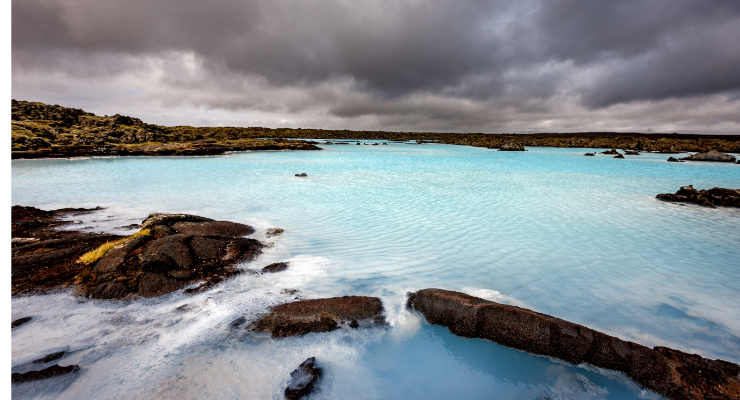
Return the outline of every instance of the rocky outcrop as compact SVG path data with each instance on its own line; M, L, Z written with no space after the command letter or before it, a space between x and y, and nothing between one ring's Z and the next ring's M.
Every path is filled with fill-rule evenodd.
M612 158L623 159L624 159L624 155L623 154L619 154L614 157Z
M520 143L515 141L511 141L502 144L499 149L499 151L526 151L525 147Z
M659 200L671 202L691 203L709 207L723 206L726 207L736 207L740 208L740 189L729 189L716 187L708 190L695 190L692 185L681 187L675 194L660 194L655 197Z
M607 150L601 153L602 154L612 155L616 155L620 154L616 149L612 148L611 150Z
M64 356L66 352L64 351L59 351L61 352L57 352L49 354L41 358L35 360L31 362L33 363L46 363L60 358Z
M20 383L40 380L63 375L76 372L80 369L78 365L60 366L57 364L54 365L39 371L31 371L23 373L12 373L11 380L12 383Z
M677 159L674 157L668 157L670 158L666 160L669 162L684 162L684 161Z
M246 225L227 221L217 221L198 216L183 214L152 214L142 222L140 234L128 238L109 249L94 265L88 273L82 275L79 284L82 292L88 296L100 299L118 299L134 294L144 297L154 297L181 289L195 282L215 283L240 273L235 264L257 257L263 246L259 241L241 237L253 233L254 229Z
M593 153L585 153L584 156L595 156L595 154Z
M344 296L331 298L297 301L280 305L272 309L270 313L255 323L254 329L258 331L266 331L271 333L272 337L284 337L305 334L311 332L327 332L337 329L340 325L348 323L353 320L371 320L375 323L383 322L383 308L381 300L375 297Z
M32 320L32 317L24 317L12 321L11 325L11 329L18 327Z
M728 154L722 153L716 150L708 150L710 151L695 154L680 159L682 160L697 161L724 162L730 162L734 163L736 159L734 156Z
M627 155L639 155L641 154L637 151L631 150L626 150L624 154Z
M132 295L152 297L178 290L197 282L204 282L198 289L189 290L190 293L205 289L242 272L236 266L241 262L252 259L261 253L263 244L256 240L242 237L253 233L254 229L246 225L227 221L215 221L205 217L183 214L153 214L143 221L140 232L127 238L116 235L86 234L70 230L61 231L53 228L69 222L59 220L62 215L89 212L93 210L73 209L46 211L30 207L14 206L12 236L39 239L31 242L27 241L13 243L11 269L13 294L42 292L75 285L81 294L98 299L117 299ZM82 256L93 250L100 251L102 256L87 262Z
M409 295L407 306L422 313L429 323L448 327L452 333L462 337L487 339L505 346L535 354L557 358L573 364L585 363L598 367L622 372L643 387L675 400L693 400L719 398L737 398L740 394L739 365L719 360L708 360L699 356L664 348L653 349L608 335L570 322L522 308L489 301L457 292L438 289L425 289ZM711 374L711 384L701 380L705 374Z
M310 357L302 363L298 368L291 372L291 379L284 392L285 400L297 400L307 395L313 391L318 380L323 375L323 370L319 367L315 366L315 357Z

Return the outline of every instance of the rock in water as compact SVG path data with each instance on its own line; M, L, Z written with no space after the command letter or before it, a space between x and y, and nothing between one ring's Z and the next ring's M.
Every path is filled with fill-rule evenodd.
M585 153L584 156L595 156L595 154L593 153Z
M620 154L617 150L613 148L613 149L602 152L602 154L615 155Z
M306 360L296 369L291 374L291 379L284 393L286 400L296 400L305 396L314 390L316 381L322 376L323 370L319 367L315 367L315 357L311 357Z
M264 273L271 273L280 272L286 270L288 267L288 263L284 262L280 262L276 263L273 263L263 268L262 268L261 272Z
M337 329L339 324L354 320L373 319L378 322L383 319L383 308L381 300L375 297L349 296L309 300L304 300L283 304L273 308L270 314L255 323L255 330L271 332L272 337L284 337L305 334L311 332L327 332Z
M24 324L32 320L32 317L24 317L15 320L11 322L11 328L15 328Z
M60 366L57 364L39 371L31 371L24 373L13 373L11 377L11 383L17 383L35 381L76 372L80 369L78 365Z
M526 151L524 147L521 143L512 141L505 143L501 145L499 151Z
M722 153L716 150L711 150L703 153L699 153L682 158L682 160L699 161L725 162L735 162L736 158L733 156L728 154Z
M666 160L669 162L685 162L680 160L679 160L674 157L668 157L670 158Z
M614 157L612 158L623 159L624 159L624 155L623 154L619 154Z
M681 187L675 194L660 194L656 196L657 199L670 202L684 202L698 204L703 206L712 207L719 206L740 208L740 189L736 190L716 187L708 190L695 190L692 185Z
M598 367L622 372L644 388L654 391L670 399L680 400L721 398L725 399L736 398L740 393L740 366L726 361L705 359L700 356L660 347L653 349L604 334L580 325L522 308L498 303L456 292L439 289L425 289L409 295L407 306L420 312L429 323L448 327L451 333L464 337L487 339L505 346L535 354L559 358L575 365L585 363Z
M61 351L55 353L49 354L43 357L36 360L32 361L32 363L44 363L58 359L65 355L65 351Z
M641 154L637 151L631 150L626 150L624 154L627 155L639 155Z
M306 173L303 173L299 174L295 174L296 177L307 177L307 174Z
M266 237L279 236L284 232L284 230L280 228L270 228L266 230Z

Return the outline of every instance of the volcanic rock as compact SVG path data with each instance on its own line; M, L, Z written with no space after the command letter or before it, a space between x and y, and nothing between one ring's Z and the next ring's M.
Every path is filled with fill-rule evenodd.
M35 381L76 372L80 369L78 365L60 366L56 364L52 366L39 371L31 371L24 373L13 373L11 377L11 383L17 383Z
M255 330L271 332L272 337L284 337L296 335L301 335L311 332L327 332L337 329L339 324L353 320L360 320L373 318L377 320L382 319L383 307L379 298L373 297L349 296L297 301L280 305L272 309L270 314L255 323Z
M44 363L58 359L65 355L65 351L59 351L61 352L57 352L49 354L43 357L36 360L32 361L32 363Z
M612 148L611 150L607 150L601 153L604 154L611 155L615 155L620 154L616 149Z
M740 190L720 188L716 187L708 190L695 190L692 185L681 187L675 194L660 194L656 196L657 199L670 202L682 202L698 204L703 206L712 207L720 206L729 207L735 207L740 208Z
M709 150L709 151L692 155L682 158L682 160L699 161L724 162L735 162L736 158L733 156L728 154L722 153L716 150Z
M627 155L639 155L641 154L637 151L631 150L626 150L624 154Z
M684 162L684 161L677 159L674 157L668 157L670 158L666 160L669 162Z
M15 328L24 324L31 321L32 319L32 317L24 317L15 320L11 322L11 329Z
M593 153L585 153L584 156L595 156L595 154Z
M268 228L266 232L266 237L279 236L284 232L284 230L280 228Z
M705 359L699 356L659 347L653 349L601 333L580 325L519 307L497 303L456 292L439 289L425 289L409 295L407 306L420 312L429 323L448 327L452 333L462 337L487 339L505 346L535 354L558 358L573 364L585 363L598 367L622 372L643 387L656 392L670 399L683 400L693 399L734 398L740 394L739 365L724 361ZM705 380L705 374L711 378Z
M624 155L623 154L619 154L614 157L612 158L624 159Z
M299 174L295 174L296 177L307 177L307 174L306 173L303 173Z
M284 392L284 395L287 400L296 400L305 396L314 390L314 386L318 379L322 376L323 370L319 367L315 367L315 357L311 357L306 360L296 369L291 374L291 379L287 387Z
M288 267L288 263L284 262L276 262L278 263L273 263L263 268L262 268L261 272L264 273L271 273L280 272L286 270Z
M499 151L526 151L526 150L522 144L518 142L511 141L505 143L500 146Z

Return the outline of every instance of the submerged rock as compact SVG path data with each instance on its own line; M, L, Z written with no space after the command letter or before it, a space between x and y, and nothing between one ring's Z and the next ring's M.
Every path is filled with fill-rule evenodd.
M682 160L699 161L724 162L735 162L736 158L733 156L728 154L722 153L716 150L709 150L709 151L692 155L682 158Z
M637 151L631 150L626 150L624 154L627 155L639 155L641 154Z
M296 369L291 374L291 379L283 394L287 400L296 400L305 396L314 390L315 384L322 375L324 371L319 367L315 367L315 357L311 357L306 360Z
M339 324L354 320L374 319L378 321L383 319L383 308L381 300L375 297L351 296L344 296L324 299L304 300L282 304L272 309L270 314L259 320L255 325L255 330L271 332L272 337L284 337L305 334L311 332L327 332L337 329Z
M624 155L623 154L619 154L614 157L612 158L624 159Z
M39 371L31 371L23 373L13 373L11 376L11 383L19 383L40 380L71 373L79 371L80 367L76 365L62 366L56 364L54 365Z
M307 177L307 174L306 173L303 173L299 174L295 174L296 177Z
M703 206L712 207L719 206L740 208L740 190L721 188L716 187L708 190L695 190L692 185L681 187L675 194L660 194L656 196L657 199L670 202L684 202L698 204Z
M526 150L522 144L518 142L511 141L505 143L500 146L499 151L526 151Z
M595 154L593 153L585 153L584 156L595 156Z
M668 157L670 158L666 160L669 162L684 162L684 161L677 159L674 157Z
M284 233L284 230L280 228L268 228L266 232L266 237L279 236L283 233Z
M740 393L739 365L723 361L705 359L699 356L659 347L653 349L616 338L577 324L519 307L497 303L457 292L438 289L425 289L409 295L407 306L420 312L429 323L448 327L452 333L462 337L487 339L505 346L535 354L558 358L575 365L585 363L598 367L622 372L643 387L672 399L736 398ZM701 381L709 371L701 368L711 367L711 381Z
M62 357L67 352L63 351L59 351L61 352L57 352L49 354L43 357L36 360L32 361L32 363L44 363L58 359Z
M601 153L604 154L611 155L615 155L620 154L616 149L612 148L611 150L607 150Z

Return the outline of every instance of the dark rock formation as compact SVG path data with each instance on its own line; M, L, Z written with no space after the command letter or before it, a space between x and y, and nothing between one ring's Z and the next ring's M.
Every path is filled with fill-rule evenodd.
M307 177L307 174L306 173L303 173L299 174L295 174L296 177Z
M620 154L616 149L612 148L611 150L607 150L601 153L603 154L612 155L616 155Z
M77 285L78 291L87 296L99 299L118 299L134 294L145 297L156 296L178 290L195 282L204 281L203 290L241 272L235 265L258 256L264 244L256 240L241 237L255 232L247 225L184 214L153 214L142 222L142 232L126 238L116 235L102 235L86 234L75 231L60 231L53 228L68 222L58 220L61 215L92 211L80 209L45 211L29 207L14 206L12 236L39 238L36 242L13 246L11 270L13 294L48 291L58 287ZM79 259L82 255L107 243L115 244L98 259L88 264Z
M504 143L500 146L499 151L526 151L526 150L522 144L518 142L512 141Z
M179 290L197 281L205 281L202 290L240 273L235 264L254 258L260 253L263 246L259 241L240 237L253 233L254 229L246 225L225 221L216 221L202 217L184 214L153 214L142 222L142 231L150 233L131 237L108 250L80 280L80 291L93 298L104 299L119 299L135 293L143 297L153 297Z
M78 371L80 369L78 365L60 366L56 364L52 366L39 371L31 371L23 373L13 373L11 377L11 383L19 383L40 380L71 373Z
M283 233L284 233L284 230L280 228L268 228L266 232L266 237L279 236Z
M670 158L666 160L669 162L684 162L684 161L677 159L674 157L668 157Z
M283 304L272 309L271 313L255 323L255 330L271 332L272 337L284 337L296 335L301 335L311 332L327 332L337 329L339 324L347 321L369 319L382 320L383 307L381 300L375 297L346 296L324 299L304 300Z
M296 369L291 374L291 379L287 387L284 392L284 395L287 400L296 400L305 396L314 390L316 381L323 375L323 370L319 367L315 367L315 357L311 357L306 360Z
M604 334L586 327L519 307L501 304L456 292L437 289L425 289L409 295L407 306L422 313L429 323L448 327L452 333L463 337L487 339L505 346L535 354L558 358L573 364L586 363L598 367L622 372L643 387L672 399L683 400L722 398L737 398L740 394L739 365L719 360L708 360L698 356L660 347L653 349ZM711 381L702 379L709 371L702 368L711 368Z
M61 352L57 352L49 354L43 357L36 360L32 361L32 363L44 363L58 359L62 357L67 352L63 351L59 351Z
M33 238L38 240L12 243L11 256L11 274L12 294L29 293L41 293L71 285L78 275L84 271L86 267L77 261L81 255L102 245L107 242L120 239L118 235L89 234L71 230L59 230L55 228L72 222L61 220L66 216L88 213L99 209L65 209L46 211L31 207L13 206L11 212L11 237Z
M276 262L278 263L273 263L263 268L262 268L261 272L264 273L274 273L283 271L287 269L288 267L288 263L284 262Z
M657 199L670 202L681 202L698 204L703 206L712 207L720 206L729 207L736 207L740 208L740 190L720 188L716 187L708 190L695 190L692 185L681 187L675 194L660 194L656 196Z
M710 151L695 154L682 158L682 160L699 161L724 162L735 162L736 158L733 156L728 154L722 153L716 150L708 150Z
M11 329L15 328L24 324L31 321L32 319L32 317L25 317L17 319L11 322Z
M631 150L626 150L624 154L627 155L639 155L641 154L637 151Z
M584 156L595 156L595 154L593 153L585 153Z
M619 154L614 157L612 158L624 159L624 155L623 154Z

